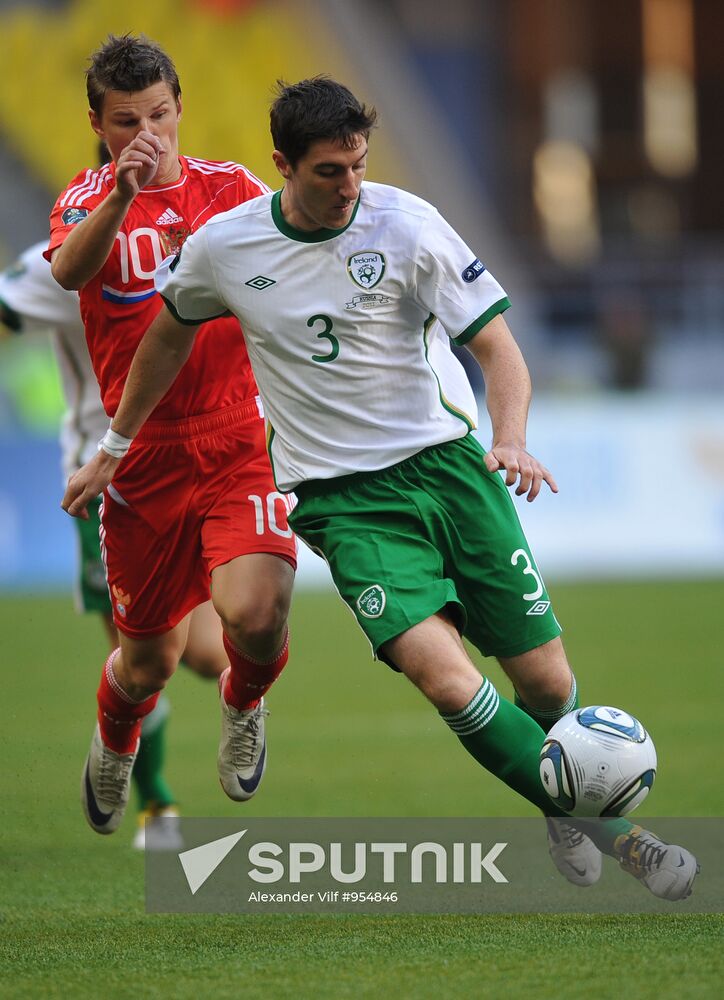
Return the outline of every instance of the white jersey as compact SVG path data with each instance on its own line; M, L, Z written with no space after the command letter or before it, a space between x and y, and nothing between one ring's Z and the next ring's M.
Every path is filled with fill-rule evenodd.
M48 245L46 241L32 246L22 254L17 263L0 274L0 299L18 316L21 333L39 330L50 331L58 363L66 406L60 433L63 473L67 478L96 453L98 442L108 428L109 420L101 403L98 384L91 364L80 314L78 293L64 289L52 278L50 265L41 255Z
M193 324L230 310L240 319L268 421L269 452L279 490L292 491L300 482L386 468L428 447L464 436L478 421L475 399L463 369L450 348L450 339L464 344L494 316L509 305L504 291L476 256L432 206L407 192L385 185L364 182L353 217L345 229L304 232L289 227L280 213L281 192L261 197L211 219L186 241L180 257L165 260L156 274L156 286L177 318Z

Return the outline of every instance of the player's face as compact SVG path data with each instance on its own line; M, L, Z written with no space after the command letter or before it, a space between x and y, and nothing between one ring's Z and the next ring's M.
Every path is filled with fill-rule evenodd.
M293 169L278 150L273 155L276 166L286 181L282 199L282 211L287 222L298 229L312 231L322 228L343 229L350 221L366 171L367 141L361 134L352 148L346 148L336 141L320 140L313 143Z
M89 115L92 126L97 135L105 141L114 162L139 132L144 131L151 133L161 141L167 155L162 158L162 172L154 180L154 185L162 184L177 179L180 172L178 160L178 125L181 113L181 102L175 98L168 83L158 82L143 90L129 93L122 91L110 90L106 92L100 116L91 110Z

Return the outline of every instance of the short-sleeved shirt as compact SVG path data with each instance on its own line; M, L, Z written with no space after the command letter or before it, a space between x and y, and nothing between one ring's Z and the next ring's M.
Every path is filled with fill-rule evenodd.
M510 304L503 289L469 247L430 204L400 189L365 181L350 222L344 229L304 232L288 226L281 212L281 193L270 194L214 218L185 243L182 254L158 268L155 284L178 320L194 324L229 310L241 320L268 422L268 446L278 488L286 493L302 482L386 468L427 447L462 437L477 424L476 402L463 369L450 348L450 339L462 345Z
M101 402L98 385L88 353L77 292L65 290L53 279L50 266L43 254L47 244L43 241L27 249L14 264L0 275L0 298L17 316L20 333L50 330L58 364L66 407L60 434L63 472L66 479L95 454L98 442L108 428L108 418Z
M136 348L162 305L154 287L154 273L165 256L176 254L188 236L214 214L223 212L269 190L242 165L180 156L181 176L174 184L144 187L133 201L115 239L114 246L102 269L80 290L81 313L89 349L105 409L110 416L114 416ZM179 377L153 413L153 419L170 420L220 409L253 397L257 392L237 319L225 316L200 331L191 355ZM46 254L47 260L77 224L106 198L115 185L115 164L109 163L97 170L86 170L77 175L58 199L51 214L51 238Z

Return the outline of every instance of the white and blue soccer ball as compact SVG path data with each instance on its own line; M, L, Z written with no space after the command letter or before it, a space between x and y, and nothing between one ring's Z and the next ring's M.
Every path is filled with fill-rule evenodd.
M573 710L558 721L547 734L540 753L540 775L543 786L553 802L567 813L581 817L622 816L636 809L647 796L655 779L657 764L656 752L652 739L639 721L620 709L607 706L592 706Z

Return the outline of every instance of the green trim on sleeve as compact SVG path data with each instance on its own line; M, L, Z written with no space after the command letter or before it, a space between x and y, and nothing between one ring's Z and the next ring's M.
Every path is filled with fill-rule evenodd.
M463 346L469 342L489 321L510 307L510 301L506 296L488 309L479 317L475 320L460 334L456 337L452 338L454 343L458 346Z
M172 302L161 294L162 300L175 319L181 324L189 326L198 326L204 323L226 316L231 315L228 309L222 312L213 316L196 319L187 319L180 316Z

